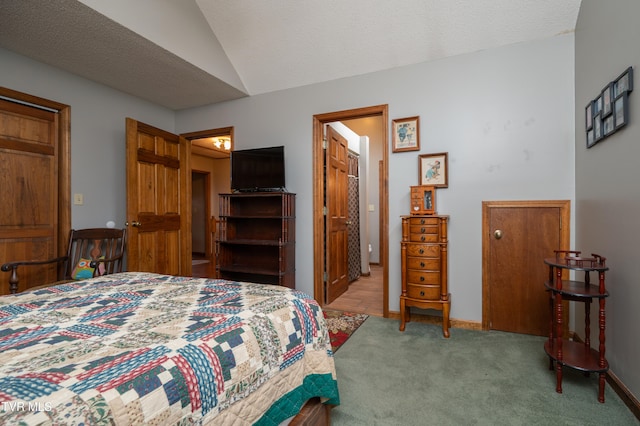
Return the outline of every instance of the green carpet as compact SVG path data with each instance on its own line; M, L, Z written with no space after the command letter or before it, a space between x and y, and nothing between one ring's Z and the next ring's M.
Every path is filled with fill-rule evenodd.
M407 324L405 333L398 331L399 321L371 316L349 339L335 355L341 405L332 410L332 426L383 425L609 425L639 425L640 423L610 387L606 384L604 405L597 402L597 374L586 377L580 372L564 368L563 394L555 393L555 373L549 370L549 362L543 348L544 337L491 331L487 332L452 329L450 339L443 338L440 326L412 322Z

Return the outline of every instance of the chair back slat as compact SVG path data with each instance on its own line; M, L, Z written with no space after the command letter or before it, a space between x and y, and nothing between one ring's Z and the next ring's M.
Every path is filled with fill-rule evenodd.
M70 235L69 246L69 260L66 266L66 278L70 278L75 267L81 259L99 261L103 258L111 261L101 262L102 271L97 268L93 275L103 275L122 272L123 266L123 255L125 250L126 240L126 229L100 228L87 228L89 229L72 230Z

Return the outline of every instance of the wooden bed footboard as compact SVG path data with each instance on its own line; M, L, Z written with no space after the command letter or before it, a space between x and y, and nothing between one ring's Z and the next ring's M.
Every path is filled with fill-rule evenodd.
M289 426L330 426L331 422L330 416L333 406L328 404L322 404L318 396L307 401L298 414L293 418L289 424Z

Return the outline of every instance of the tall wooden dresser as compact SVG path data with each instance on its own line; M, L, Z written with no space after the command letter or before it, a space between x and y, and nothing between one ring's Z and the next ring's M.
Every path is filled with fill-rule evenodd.
M402 217L401 265L402 273L402 292L400 298L400 304L401 320L400 331L404 331L406 323L410 321L410 307L425 309L434 309L442 311L442 327L444 336L449 338L449 320L451 297L448 291L447 281L448 277L448 245L447 232L448 216L438 215L412 215Z

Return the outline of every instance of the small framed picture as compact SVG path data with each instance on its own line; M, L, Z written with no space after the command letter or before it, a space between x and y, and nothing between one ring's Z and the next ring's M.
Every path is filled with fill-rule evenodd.
M627 124L628 120L628 115L627 102L628 104L627 96L628 96L627 92L623 92L621 95L614 100L613 107L614 127L616 130L623 126Z
M416 151L420 150L419 131L419 116L393 120L392 131L392 152Z
M437 153L435 154L424 154L419 156L419 184L444 188L448 187L448 153Z
M613 96L616 98L623 93L627 92L631 92L633 89L633 68L629 67L614 81L613 88Z
M586 132L586 144L587 148L591 148L595 143L594 129L592 128Z
M598 114L594 116L594 128L593 126L594 134L594 143L599 141L603 136L603 131L602 122L600 114Z
M602 101L602 118L606 117L611 114L612 110L612 98L613 100L612 91L613 83L609 83L602 91L601 95Z
M610 134L614 132L615 129L614 124L614 116L611 114L603 120L603 132L605 137L610 135Z
M594 116L598 114L602 111L602 104L603 106L602 99L602 95L600 95L594 100L594 104L593 111Z
M593 127L593 101L590 101L585 108L585 127L587 131L592 129Z

